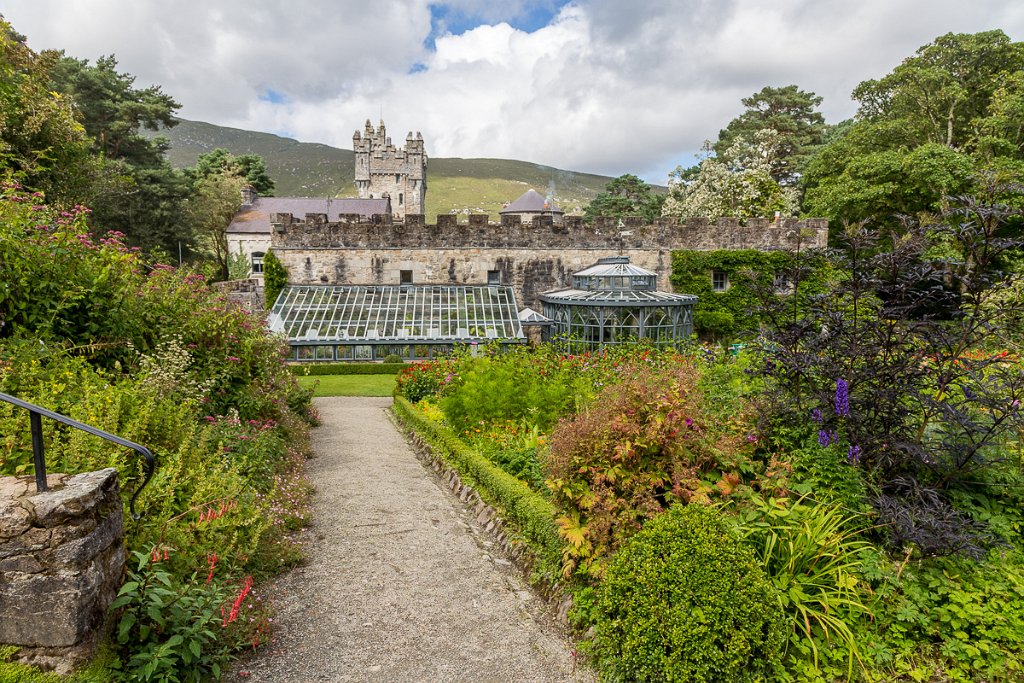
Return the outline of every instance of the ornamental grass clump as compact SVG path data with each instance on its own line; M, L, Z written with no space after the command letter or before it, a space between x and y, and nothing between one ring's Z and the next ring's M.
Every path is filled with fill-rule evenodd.
M750 549L743 546L714 509L697 505L677 506L652 520L617 553L598 592L593 651L599 671L610 681L698 683L716 681L735 683L765 679L779 660L787 630L777 596Z

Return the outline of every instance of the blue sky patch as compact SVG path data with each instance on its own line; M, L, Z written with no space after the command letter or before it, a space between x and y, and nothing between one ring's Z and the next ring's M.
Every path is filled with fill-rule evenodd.
M269 88L263 94L259 96L260 100L269 102L273 104L285 104L289 102L288 96L282 93Z
M504 21L516 29L531 33L548 25L565 5L570 4L571 0L530 0L520 13L502 13L499 6L491 5L486 14L478 13L470 13L460 9L450 7L443 3L433 3L429 5L431 16L431 32L425 42L425 46L432 51L436 48L436 38L447 33L458 35L484 24L496 24Z
M426 71L428 67L422 63L415 63L408 69L408 74L414 74Z

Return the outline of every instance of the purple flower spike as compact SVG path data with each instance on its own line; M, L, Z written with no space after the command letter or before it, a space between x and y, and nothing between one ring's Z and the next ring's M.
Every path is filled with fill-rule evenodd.
M848 384L845 380L840 378L836 381L835 404L835 411L838 416L848 416L850 411L849 405Z
M827 447L830 443L830 436L828 432L824 430L819 430L818 437L818 442L820 446Z
M854 445L850 447L848 454L848 460L849 464L854 466L859 465L861 458L861 447L857 445Z
M812 410L812 419L815 423L819 423L819 424L823 421L823 417L820 408L816 408Z

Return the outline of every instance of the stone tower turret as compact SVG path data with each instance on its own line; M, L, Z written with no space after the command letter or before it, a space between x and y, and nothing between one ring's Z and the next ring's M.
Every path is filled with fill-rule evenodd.
M382 120L377 130L368 119L362 134L357 130L353 136L353 147L355 154L355 181L359 197L363 199L390 197L392 213L395 218L403 220L406 214L425 214L426 174L427 157L422 136L418 131L414 139L412 132L407 133L405 148L396 148L386 134L385 126Z

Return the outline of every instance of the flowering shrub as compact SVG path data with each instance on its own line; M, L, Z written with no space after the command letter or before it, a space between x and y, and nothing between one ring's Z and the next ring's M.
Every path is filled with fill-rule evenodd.
M198 683L211 677L219 678L233 651L250 644L254 647L264 640L268 618L252 590L253 580L248 576L238 588L222 583L217 576L217 555L206 557L205 579L198 570L184 581L166 567L171 554L164 548L155 547L150 553L134 552L135 565L110 608L120 614L116 627L115 640L123 651L124 668L119 679L162 682L185 681Z
M1018 219L1005 205L958 197L940 219L928 225L910 221L885 237L856 224L844 236L849 250L833 257L845 277L834 282L828 295L810 298L799 320L776 309L764 338L758 340L762 372L772 385L763 402L766 416L776 424L815 421L820 446L833 449L834 457L862 470L873 486L872 504L893 550L910 543L927 555L965 553L981 559L994 540L979 524L950 503L966 480L983 480L1006 469L1005 439L1024 425L1024 377L1010 355L990 349L1005 318L987 305L1004 285L999 255L1016 242L996 236L1006 224ZM941 242L951 253L942 263L934 261L929 250ZM779 305L765 292L762 297L766 310ZM887 249L878 248L883 239L893 245Z
M286 449L276 422L272 420L263 421L252 419L243 422L238 416L237 412L232 410L227 416L217 416L209 415L204 418L211 426L222 458L228 466L243 476L259 491L265 491L270 488L274 475L280 468L279 460L286 455Z
M440 395L455 385L459 381L457 356L424 362L409 364L400 371L396 377L396 392L411 402L416 403L425 398Z
M308 450L308 426L315 418L309 397L283 363L285 346L267 331L263 322L212 291L198 272L147 263L115 234L97 239L85 230L84 209L61 213L41 203L39 198L8 187L0 198L0 390L150 447L158 458L155 476L136 502L141 520L126 519L126 545L140 562L117 604L120 649L110 677L120 668L133 680L195 680L214 675L233 650L265 639L268 622L256 605L253 581L300 561L301 549L293 538L295 529L308 522L310 487L300 470ZM132 452L77 430L63 429L43 420L49 470L75 473L105 467L117 467L126 502L141 480L141 460ZM32 454L27 412L0 403L0 474L30 474Z

